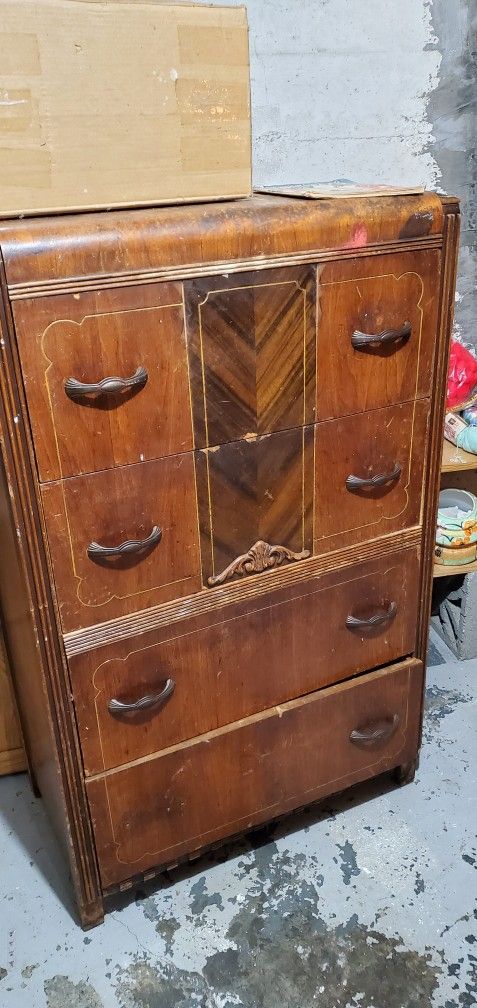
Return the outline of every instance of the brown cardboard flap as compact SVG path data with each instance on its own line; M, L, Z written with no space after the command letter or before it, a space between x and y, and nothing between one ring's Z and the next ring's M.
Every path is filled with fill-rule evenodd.
M17 0L1 3L0 60L0 216L67 210L232 198L250 194L251 185L249 60L246 9L193 5L87 0Z

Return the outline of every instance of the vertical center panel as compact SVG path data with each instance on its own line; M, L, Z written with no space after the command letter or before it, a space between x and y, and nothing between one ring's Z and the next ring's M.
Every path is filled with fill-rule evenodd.
M229 278L223 276L200 279L185 284L185 293L195 438L196 448L210 447L255 435L262 435L313 423L315 418L316 335L315 330L315 273L310 266L242 274Z
M185 284L185 295L194 431L203 582L210 587L240 576L256 573L308 556L313 547L313 426L315 418L316 387L315 269L307 266L200 279Z
M234 442L212 449L204 449L196 453L196 464L203 578L206 585L213 586L245 574L259 573L287 562L307 558L313 547L313 430L312 426Z

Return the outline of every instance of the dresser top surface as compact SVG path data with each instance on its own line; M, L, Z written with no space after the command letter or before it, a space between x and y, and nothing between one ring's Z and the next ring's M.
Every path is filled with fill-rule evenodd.
M56 279L114 275L199 264L237 262L291 256L301 253L349 250L425 239L443 233L443 199L435 193L426 192L418 195L383 197L312 200L257 194L250 198L215 203L82 213L4 221L0 225L0 241L9 285L29 284Z

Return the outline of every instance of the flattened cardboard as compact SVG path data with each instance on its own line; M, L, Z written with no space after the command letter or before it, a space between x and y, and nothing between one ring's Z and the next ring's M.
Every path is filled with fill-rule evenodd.
M136 2L125 0L0 0L0 216L236 198L251 195L250 83L247 20L245 8Z
M357 184L347 181L339 181L307 185L299 184L257 188L256 192L271 195L277 195L297 198L318 200L323 199L341 199L379 197L407 195L420 195L426 190L422 187L398 187L386 185L373 184L365 185Z

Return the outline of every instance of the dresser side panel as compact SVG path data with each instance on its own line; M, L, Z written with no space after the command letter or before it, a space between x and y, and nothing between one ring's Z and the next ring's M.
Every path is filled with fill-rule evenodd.
M33 783L38 787L68 860L83 926L87 927L99 922L103 916L103 908L82 774L80 756L63 657L63 649L59 639L41 530L32 466L32 452L10 311L5 288L3 268L0 263L0 320L2 336L0 366L0 547L2 558L0 581L0 602L3 614L5 638Z

